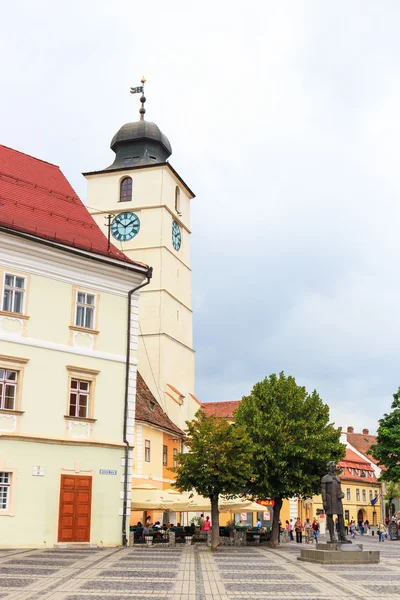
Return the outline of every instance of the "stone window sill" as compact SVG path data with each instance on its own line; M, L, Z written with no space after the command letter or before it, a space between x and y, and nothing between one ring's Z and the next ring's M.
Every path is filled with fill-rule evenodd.
M24 411L17 410L5 409L0 409L0 414L5 414L20 415L24 414Z
M84 333L90 333L88 334L96 335L100 333L98 332L100 331L87 328L76 326L70 325L69 328L71 330Z
M94 423L98 420L97 419L91 418L73 417L68 415L64 415L64 417L66 420L77 421L85 422Z
M1 310L0 311L0 316L12 317L13 318L20 319L24 319L26 320L30 318L28 315L21 314L19 313Z

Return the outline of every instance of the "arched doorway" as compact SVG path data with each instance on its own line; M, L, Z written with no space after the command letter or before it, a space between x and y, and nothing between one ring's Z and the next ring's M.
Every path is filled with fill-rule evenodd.
M357 515L357 523L360 524L365 520L365 518L364 511L361 509L359 509Z

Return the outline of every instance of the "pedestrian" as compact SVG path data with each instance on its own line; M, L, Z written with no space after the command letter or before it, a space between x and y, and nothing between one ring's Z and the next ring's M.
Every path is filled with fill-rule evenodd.
M365 520L364 525L364 529L365 535L369 535L370 528L369 525L369 521L367 520Z
M356 527L355 526L355 522L352 520L350 523L350 533L352 538L355 538L355 531Z
M296 535L296 543L302 543L302 538L303 526L299 517L297 517L297 519L295 523L294 528Z
M206 521L203 521L202 531L210 531L211 529L211 523L209 519L209 516L207 516L205 520Z
M285 529L286 529L289 540L291 540L291 537L290 524L288 520L286 520L285 523Z
M318 543L319 530L320 528L319 523L315 517L312 524L313 534L314 538L316 543Z
M293 536L294 526L293 519L290 519L290 541L294 542L294 534Z
M204 522L204 515L202 512L199 519L199 524L200 530L202 530Z
M378 527L378 538L380 542L384 542L385 538L386 527L382 522Z
M344 519L345 534L348 535L349 531L349 522L347 518Z
M313 530L312 528L312 524L309 518L306 518L306 520L304 524L304 528L306 543L309 544L311 539L311 535Z
M259 517L258 520L256 524L256 528L259 530L260 530L262 526L262 523Z

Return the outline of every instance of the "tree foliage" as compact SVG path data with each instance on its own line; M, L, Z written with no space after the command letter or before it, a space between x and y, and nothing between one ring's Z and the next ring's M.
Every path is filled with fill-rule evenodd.
M393 395L392 410L389 414L385 413L382 419L379 420L376 444L370 448L370 454L378 461L380 465L385 467L380 476L381 480L389 482L400 482L400 387L397 392Z
M286 377L283 372L278 375L274 374L255 384L250 395L243 398L235 416L237 425L245 426L255 446L253 464L254 478L248 482L248 491L255 498L262 499L273 498L275 502L271 541L272 545L277 545L279 537L279 515L283 499L294 497L308 497L321 492L321 477L325 474L327 462L331 460L338 461L345 456L345 445L340 443L340 429L335 429L329 418L329 408L321 399L315 389L310 395L305 388L297 385L293 376Z
M237 495L252 475L252 466L251 462L253 449L252 443L244 427L230 424L223 419L215 416L206 417L203 411L199 411L191 422L187 422L187 437L185 443L188 449L187 453L180 454L178 458L178 465L174 470L176 475L175 486L182 491L194 491L210 499L212 507L212 545L214 549L218 546L219 530L219 516L218 503L219 495L230 496Z

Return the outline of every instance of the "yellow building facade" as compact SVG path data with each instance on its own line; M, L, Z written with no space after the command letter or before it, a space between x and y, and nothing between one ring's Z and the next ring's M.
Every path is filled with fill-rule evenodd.
M7 149L8 187L0 190L5 200L0 221L0 546L51 547L58 543L83 543L99 545L121 545L129 514L125 508L127 489L125 482L131 475L137 364L139 290L132 292L146 282L148 267L127 261L116 248L107 248L107 242L57 167ZM20 209L13 200L14 186L27 196ZM129 337L129 359L126 353Z

